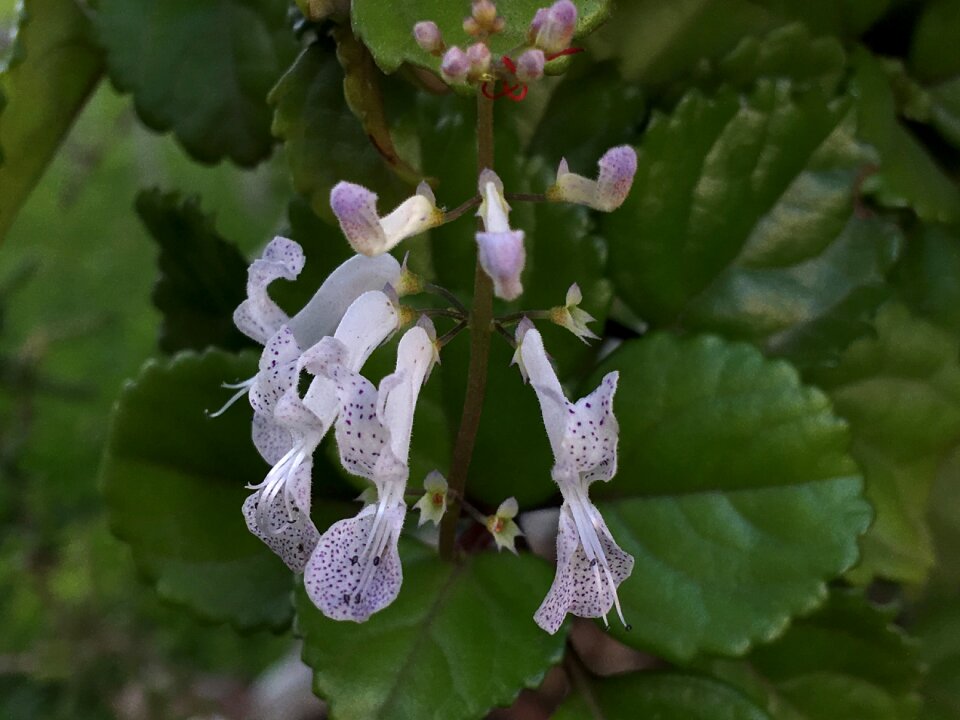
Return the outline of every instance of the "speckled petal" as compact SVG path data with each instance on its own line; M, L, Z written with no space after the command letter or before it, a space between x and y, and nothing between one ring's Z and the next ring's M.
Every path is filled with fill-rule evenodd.
M619 377L619 373L615 371L607 374L592 393L574 403L567 403L568 417L566 430L558 463L570 462L581 475L581 481L585 488L595 480L609 481L615 474L617 466L618 424L613 412L613 400Z
M273 420L271 416L258 412L254 412L252 423L252 441L263 459L271 465L275 465L293 446L294 442L290 431Z
M293 572L302 572L320 537L319 532L310 518L310 499L312 459L308 454L293 473L293 478L288 481L289 485L268 501L264 500L265 494L260 490L249 496L242 507L248 529L265 543ZM269 502L265 511L258 506L262 502Z
M295 385L298 373L297 362L301 354L301 349L290 329L285 325L280 327L266 343L259 362L259 371L250 390L249 396L250 404L256 412L271 415L277 402L291 386Z
M364 622L369 616L390 604L398 595L402 582L402 571L397 545L404 518L406 507L401 503L381 511L380 504L369 505L356 516L333 524L320 538L304 572L304 585L310 599L328 618Z
M270 338L289 318L270 297L267 291L268 284L279 278L294 280L302 270L305 259L300 245L292 240L277 236L269 243L260 258L253 261L248 272L247 299L238 306L233 317L235 324L240 331L260 344L266 344Z

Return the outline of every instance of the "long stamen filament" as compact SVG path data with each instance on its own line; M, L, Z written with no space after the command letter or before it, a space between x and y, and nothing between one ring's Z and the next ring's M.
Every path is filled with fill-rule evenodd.
M237 389L236 393L230 397L222 407L213 413L206 411L207 416L211 418L215 418L221 415L241 398L248 393L250 388L254 383L256 378L253 377L239 383L231 384L223 383L222 387L228 389Z

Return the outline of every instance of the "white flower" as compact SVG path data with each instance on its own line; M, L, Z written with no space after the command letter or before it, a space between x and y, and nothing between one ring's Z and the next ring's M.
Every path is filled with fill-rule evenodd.
M447 508L447 496L448 484L442 474L437 471L432 471L426 477L424 481L425 494L417 502L414 507L420 511L419 527L429 521L438 526Z
M259 412L254 419L254 439L263 454L273 459L274 465L262 482L249 488L256 491L244 502L243 511L249 529L279 555L292 570L301 572L320 535L310 519L310 478L313 452L333 423L339 408L335 387L328 378L314 377L304 397L300 398L297 384L301 371L316 355L323 342L301 353L291 330L285 324L277 331L265 350L265 355L275 358L282 377L276 381L273 392L280 392L269 401L270 414ZM383 291L368 291L352 302L330 340L342 346L344 366L354 370L361 368L371 353L398 328L399 316L393 303Z
M514 519L518 513L518 504L515 497L511 497L501 503L495 514L488 517L486 523L486 527L493 537L499 551L505 548L516 554L515 541L517 537L523 534Z
M562 159L559 165L555 184L547 189L546 196L549 201L577 203L606 212L610 212L618 208L624 201L629 193L637 167L637 155L631 146L623 145L608 150L598 162L599 172L597 181L587 178L569 171L566 160Z
M437 208L433 192L425 182L421 182L415 193L382 219L377 212L377 195L365 187L350 182L340 182L332 189L330 198L331 206L348 241L356 252L369 256L377 256L390 250L403 240L443 223L444 213Z
M500 179L493 171L486 169L480 173L478 185L482 200L477 213L484 225L484 231L476 234L479 261L483 269L493 281L496 296L508 300L515 300L523 291L520 279L525 263L524 232L510 228L508 218L510 207L503 196L503 185Z
M345 364L346 349L338 339L324 339L306 368L335 383L340 412L336 422L336 438L342 464L349 472L371 480L377 491L377 501L363 508L356 516L333 524L321 537L305 569L304 582L308 595L321 612L332 619L362 622L395 600L402 582L402 570L397 546L406 511L404 493L409 472L407 465L414 413L420 389L434 362L434 344L426 330L418 325L406 332L399 343L396 371L382 380L379 389Z
M550 320L556 324L570 331L585 343L590 339L599 339L598 335L588 328L587 324L596 320L579 306L583 299L578 284L574 283L570 287L567 292L564 306L552 308L550 312Z
M573 403L566 400L558 378L546 354L539 331L529 327L517 334L518 350L531 385L537 393L545 426L555 458L552 476L563 496L557 539L557 571L552 586L534 617L541 627L552 634L560 627L567 613L585 617L606 617L613 606L626 627L616 588L631 574L634 559L616 544L596 507L588 500L589 485L597 480L608 481L616 473L618 426L611 407L619 375L615 372L607 374L591 394Z

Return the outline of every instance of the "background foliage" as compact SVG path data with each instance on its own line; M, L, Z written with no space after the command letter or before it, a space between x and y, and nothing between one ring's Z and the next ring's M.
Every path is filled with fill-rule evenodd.
M497 170L514 193L541 190L561 157L587 175L606 147L628 141L639 150L638 178L624 208L603 218L581 208L517 204L513 218L527 233L526 293L502 312L556 305L576 280L607 341L587 348L551 326L543 332L568 388L582 392L610 369L620 369L620 474L595 494L612 532L638 563L621 594L632 632L572 622L551 638L530 617L550 581L551 456L533 394L522 392L506 344L495 346L469 493L484 511L515 494L530 543L517 559L482 551L453 567L413 537L402 545L407 581L397 603L362 626L330 622L315 610L279 561L245 530L239 510L244 486L267 472L248 440L249 412L238 406L214 423L202 414L226 399L217 384L248 377L256 357L229 319L244 290L247 260L277 231L303 244L308 263L302 279L275 294L294 309L349 251L326 205L330 186L343 178L375 188L385 209L422 177L433 178L439 203L453 208L475 191L471 99L437 92L436 61L415 48L408 25L432 17L454 39L467 2L354 0L349 19L337 2L121 0L0 0L0 618L0 717L142 718L322 716L290 686L276 697L276 677L296 678L300 651L333 718L688 718L769 720L942 719L960 717L960 53L959 0L581 0L580 54L554 68L567 72L531 87L526 102L497 104ZM447 348L418 408L411 478L447 465L463 395L467 349L464 337ZM409 243L412 267L468 299L475 251L468 224L458 222ZM355 491L324 445L314 464L317 525L352 513ZM512 47L540 2L501 0ZM389 363L389 350L373 357L374 374Z

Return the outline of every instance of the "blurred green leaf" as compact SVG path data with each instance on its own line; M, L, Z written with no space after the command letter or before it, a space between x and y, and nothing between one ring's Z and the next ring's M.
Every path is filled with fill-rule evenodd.
M910 66L915 75L925 82L939 81L960 74L960 56L957 52L957 44L960 40L960 3L956 0L932 0L926 3L914 29L910 50Z
M294 187L309 203L314 212L329 222L336 223L329 205L329 191L338 181L345 180L366 186L379 194L379 209L384 215L413 190L388 170L381 156L370 143L359 122L344 100L343 71L332 49L316 42L302 51L293 65L270 92L269 101L274 108L273 133L285 143Z
M894 0L806 0L799 2L792 0L754 0L759 4L782 17L800 21L816 33L828 33L846 38L858 36L865 31L875 22L894 4Z
M903 301L917 314L952 331L960 338L960 236L946 227L933 225L924 225L911 235L903 256L898 264L893 281Z
M912 720L919 716L920 699L917 693L921 675L916 642L907 637L893 622L895 611L874 607L857 592L835 591L825 606L809 617L798 620L774 643L756 648L746 663L719 661L708 663L714 672L727 681L741 686L777 720Z
M188 153L199 161L213 163L228 157L240 166L253 166L271 153L270 111L266 103L267 93L294 57L298 45L288 25L286 4L269 0L214 0L198 3L191 0L100 0L95 18L99 37L107 53L107 63L111 79L121 91L133 93L136 110L144 123L157 131L173 131Z
M203 214L196 198L181 199L177 193L163 193L158 190L140 192L136 201L136 211L161 250L159 258L160 276L153 292L153 302L163 316L158 347L164 352L171 353L186 349L202 350L211 345L227 350L241 350L253 344L235 328L232 318L233 311L246 297L247 263L236 248L217 233L212 218Z
M756 642L780 635L792 615L808 612L826 598L826 581L849 569L857 559L857 539L868 527L872 512L862 496L862 481L847 451L849 437L845 423L833 414L828 398L816 389L802 386L795 370L786 362L765 360L756 348L704 335L682 341L664 333L625 343L602 364L588 387L603 373L617 368L622 373L615 407L620 427L618 474L608 485L594 484L593 493L615 540L637 561L631 577L620 586L620 598L632 632L613 629L619 640L676 661L687 661L699 653L742 655Z
M454 720L483 717L490 708L511 703L522 688L537 686L550 666L560 660L565 642L564 632L548 636L533 622L532 615L550 583L550 570L544 562L530 555L481 553L457 565L441 562L435 551L412 541L401 543L405 581L395 603L361 624L328 620L314 607L303 591L297 593L298 627L304 638L303 660L314 669L315 692L330 703L331 715L340 720L427 720Z
M464 18L470 15L470 3L450 0L409 0L391 5L388 12L379 0L354 0L351 6L352 29L369 48L383 72L392 73L406 62L439 70L439 59L423 51L416 43L412 33L414 25L419 21L432 20L437 24L447 45L466 46L476 41L465 33L462 26ZM498 4L498 11L505 21L504 31L489 38L490 49L495 57L524 44L529 25L537 9L550 4L542 0L513 0ZM584 35L605 19L609 10L609 0L574 0L579 10L577 36Z
M101 76L103 63L101 50L94 44L87 14L74 0L25 0L20 6L19 21L11 52L0 72L0 242L4 238L20 207L37 182Z
M877 149L880 159L879 174L866 180L865 189L873 191L881 204L896 207L911 207L924 221L953 222L960 219L960 191L944 173L916 138L901 125L897 118L894 98L889 79L880 61L862 49L854 55L855 74L853 92L857 100L858 134Z
M859 582L867 582L876 576L907 583L923 582L934 560L926 514L929 491L938 467L950 449L960 444L960 368L957 338L921 318L915 317L903 306L891 302L876 317L876 336L861 338L846 350L838 367L814 373L812 378L828 392L838 413L849 421L853 438L851 452L865 473L867 495L877 511L876 521L862 542L862 562L850 575Z
M583 680L574 684L574 690L552 717L556 720L631 720L637 718L648 718L660 720L771 720L765 712L732 687L712 679L689 674L645 672L618 676L611 678Z
M919 608L919 616L915 630L921 642L920 655L928 668L922 689L924 700L924 720L955 720L960 714L960 607L955 590L949 595L925 604Z
M548 164L555 168L562 157L566 158L572 170L591 176L595 171L597 161L608 148L629 142L646 116L646 97L639 85L624 82L613 63L606 62L590 66L583 70L579 67L569 73L551 95L538 127L532 137L528 150L532 154L540 154Z
M235 356L212 350L201 355L182 353L166 363L148 362L137 379L125 387L116 407L102 466L101 477L112 531L130 545L138 565L165 599L184 605L200 616L216 621L227 621L241 629L265 628L284 629L291 620L291 573L246 527L240 508L249 491L243 486L260 482L267 469L250 442L250 412L237 406L218 418L209 418L204 411L217 408L225 398L219 384L249 378L256 369L255 355Z
M612 275L620 296L643 318L661 325L678 324L688 329L719 331L732 337L764 342L771 352L798 351L798 338L804 335L842 345L846 337L823 338L823 332L808 332L813 326L845 308L868 289L880 287L900 248L898 229L882 220L855 212L854 188L859 175L874 156L853 137L852 118L844 101L827 101L816 91L794 97L789 83L762 81L748 102L727 90L710 100L695 92L687 95L671 116L656 116L639 147L639 166L633 190L621 210L604 217L603 229L610 245ZM838 324L834 334L851 326Z

